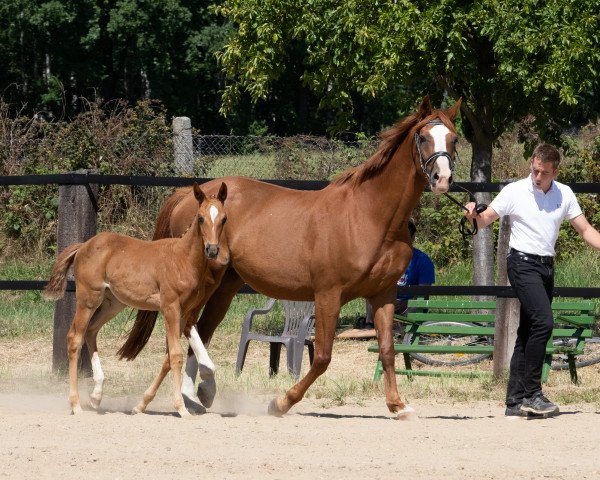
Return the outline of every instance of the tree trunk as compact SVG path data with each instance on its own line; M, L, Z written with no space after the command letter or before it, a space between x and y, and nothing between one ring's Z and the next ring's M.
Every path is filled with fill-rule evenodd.
M493 227L489 226L480 230L473 240L473 274L472 279L473 285L494 285L494 254L492 228ZM492 139L483 138L479 135L475 135L472 142L472 149L473 155L471 169L471 179L475 182L491 182ZM477 203L484 203L489 206L491 199L490 193L484 192L476 192L475 197Z

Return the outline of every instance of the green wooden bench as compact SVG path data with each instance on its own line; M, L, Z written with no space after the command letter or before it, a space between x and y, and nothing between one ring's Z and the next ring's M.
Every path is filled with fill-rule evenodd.
M408 375L477 377L492 374L483 370L449 370L413 369L411 359L415 358L427 364L444 366L451 368L459 365L474 364L492 356L496 301L456 300L409 300L409 313L405 316L395 315L395 320L402 322L406 327L403 343L394 343L394 354L403 354L405 368L397 368L395 373ZM580 301L557 301L552 304L555 320L552 336L548 342L541 381L546 382L550 371L553 355L559 354L567 358L572 381L577 384L576 356L583 353L586 339L592 337L595 320L593 313L595 306L593 301L584 300ZM373 380L379 380L383 373L382 362L378 359ZM376 343L368 347L368 351L378 353L380 349Z

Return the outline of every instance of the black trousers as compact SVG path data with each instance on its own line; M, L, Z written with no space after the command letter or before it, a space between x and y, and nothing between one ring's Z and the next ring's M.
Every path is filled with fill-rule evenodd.
M510 363L510 370L506 401L506 406L515 406L523 402L523 398L530 397L541 391L541 377L545 354L546 344L551 336L553 325L553 319L551 307L554 284L554 268L552 263L543 263L530 257L525 258L512 252L507 258L507 271L510 282L520 302L520 319L514 351Z

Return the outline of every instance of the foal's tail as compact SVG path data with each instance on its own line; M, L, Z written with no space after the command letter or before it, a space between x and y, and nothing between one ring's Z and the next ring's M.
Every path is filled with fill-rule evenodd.
M134 360L147 343L150 337L156 322L158 312L152 311L139 310L136 315L136 318L124 344L117 352L119 359ZM171 237L170 220L174 209L189 192L191 187L185 187L176 190L173 194L168 197L159 213L154 233L153 240Z
M48 300L57 300L62 298L66 289L67 279L67 273L74 260L75 255L83 244L84 243L77 243L71 245L62 251L59 256L53 269L50 279L42 293L43 297Z

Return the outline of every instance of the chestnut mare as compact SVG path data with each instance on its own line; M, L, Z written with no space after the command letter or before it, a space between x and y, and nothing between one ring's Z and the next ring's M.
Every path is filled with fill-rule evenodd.
M314 301L316 314L314 362L305 376L282 396L270 402L269 413L278 416L285 413L302 398L309 387L327 368L330 362L336 325L341 306L358 297L365 297L372 305L383 367L387 405L390 411L402 415L413 410L401 401L396 384L392 328L396 283L408 266L412 251L407 222L428 181L434 193L446 192L451 184L457 138L453 122L460 107L460 100L449 110L433 110L426 96L417 111L381 134L381 141L377 152L362 165L345 171L321 191L302 191L289 189L242 177L226 177L229 195L226 209L232 218L225 228L232 264L214 291L207 290L206 303L197 327L203 341L209 342L214 331L223 318L234 296L244 283L270 297L293 300ZM194 200L190 188L175 190L164 204L157 222L155 237L178 236L193 214ZM152 321L137 321L123 349L129 350L149 335L142 327L152 329ZM203 185L207 192L213 191L221 180L214 180ZM187 372L191 374L196 370L193 358L189 356Z
M204 375L203 389L208 399L213 399L216 388L214 380L214 367L194 326L198 317L200 300L204 298L210 259L217 259L220 249L220 238L226 218L224 204L227 194L226 184L222 183L215 197L207 197L196 183L190 190L192 202L185 234L180 238L172 238L149 242L114 233L101 233L84 242L71 245L59 255L49 282L44 291L44 297L51 299L61 298L65 292L68 268L73 264L76 287L76 310L67 338L70 385L69 399L73 415L81 412L77 381L77 365L84 338L92 357L94 389L90 396L90 405L96 409L100 405L104 378L97 349L97 335L101 327L127 306L163 312L167 336L168 351L165 355L161 371L132 413L144 412L170 368L174 376L173 389L175 408L182 417L188 415L181 392L181 374L183 358L179 341L182 331L186 336Z

